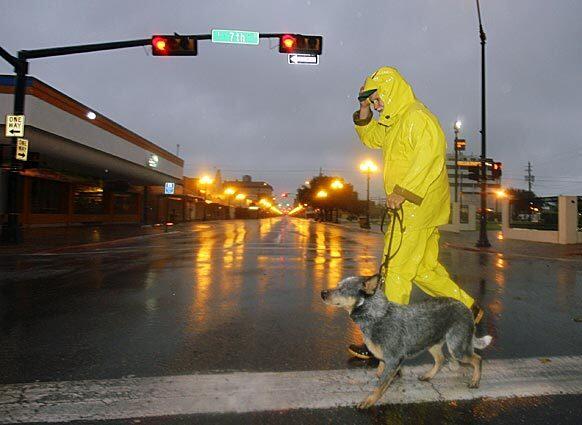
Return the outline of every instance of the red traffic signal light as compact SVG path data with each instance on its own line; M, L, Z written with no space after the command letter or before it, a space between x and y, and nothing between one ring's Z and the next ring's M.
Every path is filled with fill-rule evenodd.
M151 42L152 50L152 54L155 56L197 56L197 40L194 36L171 35L154 35Z
M296 53L320 55L322 51L322 36L307 36L299 34L285 34L280 37L279 50L280 53Z

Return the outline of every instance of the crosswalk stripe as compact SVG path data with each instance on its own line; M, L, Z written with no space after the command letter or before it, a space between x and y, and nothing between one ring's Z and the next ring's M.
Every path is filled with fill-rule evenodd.
M353 406L363 399L375 386L372 370L349 369L345 370L249 373L243 372L99 380L29 383L0 385L0 423L27 422L60 422L78 420L99 420L207 413L250 412L289 409L317 409ZM381 400L380 404L431 402L484 398L499 398L567 394L582 394L582 356L492 360L484 362L482 383L480 389L472 390L466 388L471 370L463 368L457 372L445 368L430 383L420 382L416 379L429 365L404 368L403 379L396 381Z

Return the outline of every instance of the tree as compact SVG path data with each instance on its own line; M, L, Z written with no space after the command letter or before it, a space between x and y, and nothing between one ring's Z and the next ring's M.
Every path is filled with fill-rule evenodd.
M327 221L332 221L332 214L334 210L344 210L356 214L361 212L362 205L358 198L358 194L353 190L353 185L344 181L340 177L320 175L312 178L308 185L302 185L297 190L296 203L307 204L315 208L320 210L320 219ZM343 184L342 189L332 189L332 183L336 180L340 180ZM327 197L318 197L317 195L320 191L326 191Z

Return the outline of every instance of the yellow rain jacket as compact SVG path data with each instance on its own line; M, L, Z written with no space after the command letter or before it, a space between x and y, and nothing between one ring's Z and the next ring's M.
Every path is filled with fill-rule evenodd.
M411 87L394 67L382 67L366 79L364 90L376 89L385 106L378 119L359 120L359 111L354 112L355 129L363 144L371 148L382 149L384 165L383 169L386 194L397 193L406 199L403 205L404 217L404 226L409 230L417 230L447 224L450 211L450 199L448 179L446 168L446 140L437 118L416 98Z
M390 301L402 304L409 304L413 282L429 295L437 297L451 297L460 301L470 308L475 301L451 279L443 265L438 261L439 243L439 232L437 226L447 223L450 211L449 188L446 166L446 140L437 119L414 95L412 89L395 68L382 67L366 80L364 90L376 89L385 106L378 120L371 118L361 121L358 110L354 114L355 129L363 143L370 148L382 149L384 158L384 185L387 194L396 193L404 197L403 234L397 225L394 234L397 247L392 246L391 259L386 275L385 295ZM387 254L389 243L389 231L386 235L384 254Z

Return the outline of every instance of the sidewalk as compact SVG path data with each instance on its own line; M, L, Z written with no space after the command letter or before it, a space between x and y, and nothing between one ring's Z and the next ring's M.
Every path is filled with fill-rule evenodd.
M499 254L510 257L532 257L544 259L552 259L577 260L582 261L582 244L575 244L565 245L546 243L504 239L501 231L488 231L488 237L491 244L491 248L478 248L475 246L479 235L479 231L467 231L458 233L441 231L441 244L442 248L458 249L495 254ZM361 229L357 223L353 222L344 222L340 223L327 223L335 226L339 226L363 232L382 234L379 225L372 224L372 230Z
M57 251L61 249L80 247L86 248L122 242L131 239L152 235L164 233L164 226L143 226L135 224L116 224L112 225L77 226L63 227L44 227L23 229L23 243L18 245L0 243L0 255L15 255ZM170 227L169 232L174 228Z

